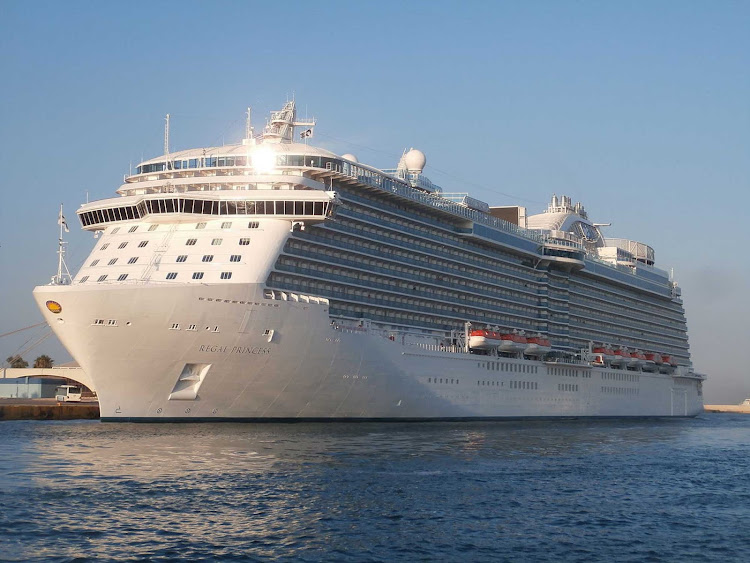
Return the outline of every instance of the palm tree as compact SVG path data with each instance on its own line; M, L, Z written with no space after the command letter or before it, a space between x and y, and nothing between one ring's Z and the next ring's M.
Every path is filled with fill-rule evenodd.
M24 360L23 360L19 354L14 356L10 356L5 360L10 366L12 368L27 368L29 364Z
M35 368L52 368L54 361L53 359L46 355L41 355L35 359L33 366Z

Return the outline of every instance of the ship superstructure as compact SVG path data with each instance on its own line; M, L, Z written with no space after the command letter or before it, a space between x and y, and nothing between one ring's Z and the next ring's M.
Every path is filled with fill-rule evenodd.
M66 347L96 383L105 419L403 419L577 416L693 416L702 410L702 376L692 372L680 289L655 263L653 250L642 242L604 237L600 224L592 223L582 205L555 195L545 213L528 216L524 207L492 207L465 194L446 193L423 175L426 159L418 149L406 151L395 169L383 170L360 163L353 154L337 155L309 144L315 121L298 121L294 102L288 102L256 137L249 126L242 144L169 152L141 163L117 191L120 196L85 204L77 211L84 229L101 235L91 254L70 285L48 285L34 290L41 309Z

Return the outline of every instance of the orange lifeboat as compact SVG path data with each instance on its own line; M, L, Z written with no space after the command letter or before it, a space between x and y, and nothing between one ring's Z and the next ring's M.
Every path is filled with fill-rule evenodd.
M645 365L646 361L646 355L639 351L634 351L631 355L631 365L636 367L640 367Z
M501 339L500 350L507 353L517 353L525 350L527 343L527 338L518 334L502 334Z
M611 364L620 366L629 364L631 359L631 354L623 348L619 348L614 350L614 359L611 360Z
M486 329L480 329L476 330L472 330L469 335L469 347L473 349L486 350L497 348L502 342L500 333Z
M648 364L653 364L658 365L662 364L662 358L660 354L652 353L651 354L650 352L645 354L646 362Z
M549 353L551 349L550 341L540 336L526 338L527 344L524 354L531 356L540 356Z
M658 355L659 362L661 362L661 356L653 353L648 352L643 354L644 355L643 370L652 372L657 369L656 359Z
M593 347L592 352L597 355L602 356L602 360L611 361L614 357L614 352L610 347L604 346Z

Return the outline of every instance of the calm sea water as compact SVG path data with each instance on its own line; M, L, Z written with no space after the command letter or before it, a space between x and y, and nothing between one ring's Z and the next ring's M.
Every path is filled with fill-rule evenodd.
M255 560L334 561L750 561L750 416L716 414L689 420L653 421L539 422L388 424L145 424L82 422L0 422L0 560Z

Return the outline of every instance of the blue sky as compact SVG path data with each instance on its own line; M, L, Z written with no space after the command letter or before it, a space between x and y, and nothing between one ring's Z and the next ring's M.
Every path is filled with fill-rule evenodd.
M750 2L470 2L67 2L0 1L0 153L2 201L0 208L0 334L41 321L30 290L48 281L56 267L57 209L63 202L70 227L69 265L76 270L93 245L90 234L79 231L74 211L84 201L112 196L133 163L162 153L164 114L172 113L172 149L236 142L242 137L245 107L252 106L256 128L292 94L301 109L318 118L314 142L337 153L354 152L364 163L392 168L405 147L415 146L427 154L426 175L449 191L465 191L492 204L521 204L532 213L542 211L553 191L583 202L595 222L613 222L607 234L640 240L655 247L658 266L673 270L684 291L695 368L712 376L706 387L706 402L737 402L750 394L750 375L738 352L750 341L748 283L750 268L744 255L750 211L745 202L750 190ZM0 338L0 358L18 352L32 333ZM29 360L44 352L61 362L68 358L51 338L24 356Z

